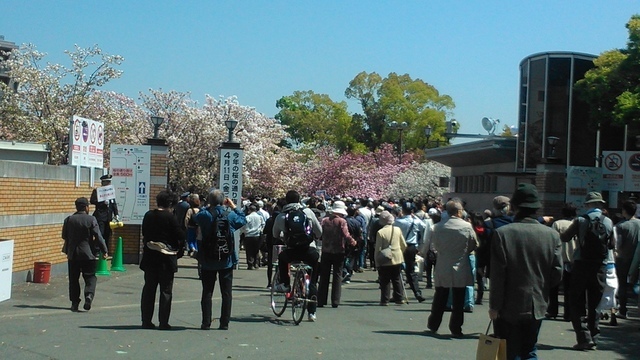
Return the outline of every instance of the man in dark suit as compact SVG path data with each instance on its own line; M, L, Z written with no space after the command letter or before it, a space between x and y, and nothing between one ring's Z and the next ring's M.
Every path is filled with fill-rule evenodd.
M98 202L97 189L93 189L90 199L91 204L95 205L95 210L92 215L96 218L99 226L100 232L108 247L112 231L109 223L113 220L118 221L120 220L116 200L112 199ZM107 186L111 185L112 175L107 174L100 177L101 182L101 186Z
M80 301L80 291L79 278L81 273L85 283L84 294L85 302L83 308L87 311L91 309L91 305L94 298L97 279L95 274L97 263L96 264L97 257L94 252L97 246L102 252L102 256L106 258L108 255L105 241L100 232L96 218L88 214L89 202L86 198L82 197L75 200L76 212L65 219L62 230L62 236L64 243L62 251L67 255L68 261L69 283L69 294L72 305L71 310L77 313Z
M501 227L495 230L492 240L491 253L491 284L489 317L494 321L494 328L497 336L507 340L507 359L535 358L537 350L536 345L538 336L548 305L550 288L559 284L562 276L561 242L558 232L541 224L536 217L536 211L541 207L536 186L529 184L520 184L511 199L511 205L516 214L513 223Z

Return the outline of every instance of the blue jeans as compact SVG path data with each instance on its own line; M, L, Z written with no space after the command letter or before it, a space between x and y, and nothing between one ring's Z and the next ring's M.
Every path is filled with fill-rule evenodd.
M465 298L464 305L465 309L473 309L475 303L474 292L474 286L473 285L469 286L466 286L465 294ZM472 278L475 279L476 277L476 258L474 254L469 254L469 260L472 273Z

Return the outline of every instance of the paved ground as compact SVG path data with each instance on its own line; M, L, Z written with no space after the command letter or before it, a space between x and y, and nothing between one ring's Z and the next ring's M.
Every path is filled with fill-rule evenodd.
M269 294L266 288L266 269L244 270L244 266L235 272L233 312L229 331L200 331L200 287L193 259L181 259L175 283L173 309L171 316L172 331L140 330L139 300L143 281L142 272L134 265L126 265L127 272L99 278L96 299L90 312L73 313L68 310L67 279L63 276L52 276L50 284L19 283L12 288L12 299L0 303L0 359L203 359L288 359L311 358L338 359L474 359L478 333L484 332L488 324L487 306L477 306L474 312L465 314L464 339L451 339L447 334L448 313L441 329L443 335L433 336L424 331L434 290L425 290L426 303L418 304L410 294L410 305L380 307L375 272L369 271L357 275L352 283L344 286L342 303L339 308L318 308L318 321L314 323L304 322L297 326L293 325L289 310L280 319L275 318L268 306ZM544 359L640 359L640 323L635 306L630 320L621 320L618 327L603 326L603 332L597 351L579 352L570 350L576 339L569 323L558 321L544 321L539 341L539 356ZM214 317L219 314L219 292L214 295Z

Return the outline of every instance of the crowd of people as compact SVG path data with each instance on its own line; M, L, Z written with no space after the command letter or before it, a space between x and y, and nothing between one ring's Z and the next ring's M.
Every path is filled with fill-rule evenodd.
M213 190L205 197L189 193L178 196L167 190L157 195L157 208L146 213L142 225L144 250L140 267L144 272L141 306L142 328L156 328L153 319L156 291L160 289L158 328L169 329L173 280L179 258L185 253L197 259L202 288L202 329L210 329L212 317L212 295L217 280L222 294L220 329L228 329L232 305L233 271L239 267L234 234L240 232L241 247L246 253L246 270L253 270L267 266L267 287L283 292L290 291L289 263L302 261L311 267L310 296L316 300L308 305L308 321L317 321L317 308L340 306L343 286L368 268L377 272L381 306L408 303L407 286L417 302L425 302L419 281L424 277L426 290L436 287L427 324L428 331L438 332L446 310L451 312L448 326L452 337L462 337L465 312L474 312L474 305L482 305L489 284L489 314L496 335L507 340L508 359L535 357L537 338L544 318L558 318L561 309L558 297L561 289L564 296L562 319L571 323L576 334L576 350L596 349L601 318L610 318L612 325L627 316L630 285L637 281L640 262L640 220L636 219L637 205L632 199L623 203L621 217L614 222L607 214L601 193L591 192L585 199L586 213L580 217L575 206L566 203L560 220L537 213L541 206L536 187L530 184L520 184L512 196L496 196L489 209L478 211L467 209L463 200L413 199L381 200L340 197L303 197L292 189L281 199L254 197L237 206L219 190ZM85 248L79 244L97 239L101 251L106 254L107 248L96 219L88 215L88 200L81 198L75 202L78 212L65 221L63 236L69 261L71 310L77 311L80 300L78 277L84 271L86 308L90 309L95 290L95 280L91 278L92 267L85 263L97 260L94 246ZM280 279L273 279L273 261L278 261Z

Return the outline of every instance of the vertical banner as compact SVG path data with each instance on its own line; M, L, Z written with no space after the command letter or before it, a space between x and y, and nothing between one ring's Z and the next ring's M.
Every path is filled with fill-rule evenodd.
M69 148L69 160L71 165L98 168L104 168L103 154L104 146L104 124L93 120L73 115L70 125Z
M566 203L573 203L578 209L583 208L585 196L592 191L602 192L602 169L594 167L587 167L571 166L567 168L566 193Z
M233 148L227 148L221 147L219 151L220 166L219 179L219 189L224 192L225 196L229 197L236 205L241 206L242 187L243 185L242 179L243 165L243 149Z
M627 155L625 164L626 174L624 184L624 191L632 192L636 192L640 191L640 152L627 152Z
M603 151L602 153L603 157L602 176L603 177L602 190L606 190L613 192L624 191L626 178L626 169L625 165L626 159L626 155L624 151Z
M115 195L120 217L125 224L141 224L145 214L149 209L149 190L151 175L151 147L147 145L119 145L111 144L110 162L112 179Z

